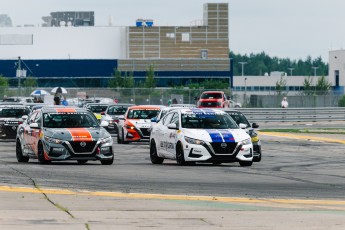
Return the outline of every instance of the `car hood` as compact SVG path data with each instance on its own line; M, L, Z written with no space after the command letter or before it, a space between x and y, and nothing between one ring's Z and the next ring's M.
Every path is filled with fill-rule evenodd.
M246 139L249 139L250 137L244 130L240 129L182 129L184 136L208 142L237 142L242 141Z
M100 127L98 128L44 128L44 135L50 137L62 140L73 141L96 141L103 138L109 137L110 135L104 128Z

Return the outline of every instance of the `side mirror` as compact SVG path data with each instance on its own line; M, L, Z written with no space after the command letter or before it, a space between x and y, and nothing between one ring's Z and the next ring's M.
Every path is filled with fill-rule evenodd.
M118 119L123 121L124 120L126 119L123 117L119 117Z
M246 129L247 126L245 124L241 123L240 122L239 127L242 129Z
M108 121L103 121L105 120L101 121L100 126L102 127L106 127L110 124L109 123Z
M257 123L253 123L252 126L252 128L259 128L259 125Z
M151 117L151 122L157 123L158 122L158 118L156 117L152 118Z
M24 121L28 119L28 116L27 115L23 115L22 118Z
M105 112L104 111L99 114L104 115L105 115Z
M227 96L227 100L230 100L232 98L229 96Z
M32 123L28 126L30 126L30 128L35 129L39 129L39 124L37 123Z
M175 123L170 123L172 124L168 124L167 128L168 126L168 129L177 129L177 127Z

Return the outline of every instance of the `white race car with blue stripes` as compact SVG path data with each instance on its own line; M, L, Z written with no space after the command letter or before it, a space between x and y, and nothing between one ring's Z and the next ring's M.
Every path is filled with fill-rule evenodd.
M167 114L153 127L150 138L150 156L152 163L157 164L163 163L164 159L171 159L176 160L178 164L183 165L199 162L210 162L216 164L232 162L239 162L241 166L248 166L252 165L253 159L253 147L250 136L244 130L239 128L235 121L226 113L222 111L214 109L207 109L193 108L191 109L180 109L172 111Z

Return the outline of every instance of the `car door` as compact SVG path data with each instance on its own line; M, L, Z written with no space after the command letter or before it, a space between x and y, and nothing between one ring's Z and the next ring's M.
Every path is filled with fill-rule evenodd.
M176 129L168 129L167 127L166 136L167 153L170 158L175 159L176 157L176 148L175 150L177 139L177 134L178 130ZM174 112L170 121L169 124L175 124L178 129L179 127L180 121L178 112Z
M169 157L167 149L168 129L167 125L169 124L172 118L173 114L174 113L169 113L163 118L161 122L160 121L157 128L160 130L157 130L158 134L160 134L156 136L158 139L156 143L158 145L157 147L160 154L166 157Z
M40 135L42 131L41 126L42 128L41 122L42 124L42 114L41 112L37 112L37 114L34 118L34 120L33 122L38 124L38 128L32 129L31 132L31 137L32 141L31 142L32 148L36 154L38 153L37 150L38 143L40 138Z
M32 113L28 118L26 125L25 125L23 134L24 148L28 150L31 153L33 153L33 144L32 133L33 129L30 126L30 124L34 123L34 120L37 115L38 112L37 111L33 113Z

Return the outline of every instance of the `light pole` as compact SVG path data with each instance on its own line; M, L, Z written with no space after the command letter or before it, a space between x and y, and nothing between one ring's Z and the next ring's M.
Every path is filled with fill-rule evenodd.
M288 68L290 71L290 76L292 76L292 71L295 69L293 68Z
M246 62L240 62L238 63L242 65L242 76L244 76L244 65L248 63Z
M312 67L314 70L314 76L316 76L316 70L320 67Z
M16 76L18 79L18 96L21 96L21 79L22 77L26 77L26 70L22 69L21 66L21 58L19 55L18 60L17 66L18 65L16 72Z
M245 88L244 97L244 105L246 105L246 97L247 87L247 83L246 85L247 78L244 78L244 84Z

